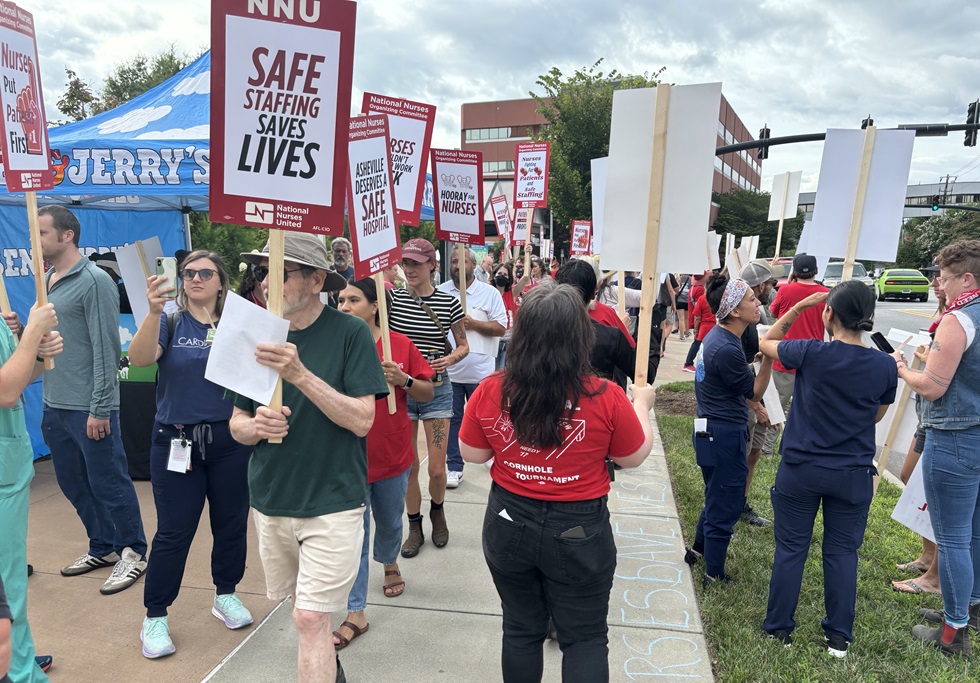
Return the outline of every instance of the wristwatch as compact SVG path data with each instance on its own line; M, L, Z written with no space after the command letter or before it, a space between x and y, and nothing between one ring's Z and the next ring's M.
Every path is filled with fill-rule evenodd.
M406 382L403 386L403 388L407 390L413 386L414 382L413 378L411 376L407 376Z

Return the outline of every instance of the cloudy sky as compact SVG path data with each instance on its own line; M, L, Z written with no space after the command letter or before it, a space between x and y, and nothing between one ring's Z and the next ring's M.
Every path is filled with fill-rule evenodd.
M964 123L967 103L980 97L980 4L936 0L927 4L913 0L726 1L620 0L362 0L358 6L353 102L359 105L364 90L436 104L439 108L434 145L458 147L461 103L526 97L539 75L556 66L567 74L604 57L604 67L638 75L665 67L664 80L678 84L723 81L723 92L751 132L768 123L774 137L858 126L870 112L879 128L906 123ZM54 105L64 90L66 66L97 87L105 75L138 52L153 54L174 44L178 51L195 54L209 46L210 2L198 0L18 0L35 15L46 104L51 119L61 118ZM980 148L964 148L962 132L943 138L918 138L909 183L929 183L950 172L962 180L980 180ZM816 189L822 144L807 143L773 148L764 166L763 189L770 189L772 174L803 169L803 190Z

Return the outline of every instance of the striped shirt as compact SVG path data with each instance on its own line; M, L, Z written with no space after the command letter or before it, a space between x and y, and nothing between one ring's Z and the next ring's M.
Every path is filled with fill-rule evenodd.
M426 359L430 361L445 355L445 338L434 321L422 308L407 290L397 289L392 291L393 303L389 318L389 329L405 335L413 342ZM431 295L419 298L435 313L448 335L451 325L462 322L464 315L459 300L447 293L435 289Z

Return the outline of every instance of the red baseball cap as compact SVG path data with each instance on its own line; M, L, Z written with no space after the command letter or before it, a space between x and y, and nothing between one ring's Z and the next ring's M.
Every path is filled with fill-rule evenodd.
M408 259L420 263L431 261L435 262L436 258L436 252L434 246L428 241L422 238L414 238L405 243L402 247L402 259Z

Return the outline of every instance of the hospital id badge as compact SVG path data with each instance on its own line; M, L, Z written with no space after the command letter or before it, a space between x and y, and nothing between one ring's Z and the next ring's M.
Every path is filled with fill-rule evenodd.
M206 337L205 341L208 346L212 345L215 337L216 332L216 328L209 328L206 333Z
M184 439L172 439L170 449L167 466L167 470L178 473L185 473L190 469L191 459L191 443Z

